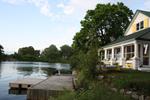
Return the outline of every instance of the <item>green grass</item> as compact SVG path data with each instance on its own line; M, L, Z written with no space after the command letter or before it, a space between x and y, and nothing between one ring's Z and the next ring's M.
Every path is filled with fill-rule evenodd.
M108 70L101 74L105 75L105 77L104 79L99 81L91 82L92 84L89 85L89 89L85 89L78 91L71 92L67 92L62 95L56 98L52 100L132 100L132 98L119 93L119 91L117 92L113 92L109 89L112 87L115 87L119 89L122 89L134 91L138 92L139 94L150 95L150 73L146 72L143 72L131 70L114 70L110 69L112 70Z
M131 70L122 70L122 71L114 73L108 74L109 76L113 76L112 75L116 77L114 78L112 78L111 81L115 88L116 87L120 89L124 88L125 89L135 91L143 94L150 95L150 73L148 72L143 72Z
M79 91L73 92L67 92L55 99L53 100L132 100L131 98L123 95L117 92L112 92L108 87L104 86L103 85L99 83L100 84L93 85L91 88L91 89Z

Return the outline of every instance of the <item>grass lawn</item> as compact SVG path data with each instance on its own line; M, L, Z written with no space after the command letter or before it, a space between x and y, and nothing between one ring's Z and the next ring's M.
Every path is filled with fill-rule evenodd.
M91 89L79 91L71 92L66 92L66 93L62 95L57 98L53 99L54 100L134 100L129 97L121 94L117 92L112 92L108 87L104 86L100 83L97 84L93 85L91 88Z
M130 97L119 93L119 91L115 92L114 92L109 88L114 87L118 89L122 89L134 91L140 93L138 94L148 95L146 96L150 95L150 73L148 72L143 72L131 70L127 70L123 69L124 70L108 70L104 72L101 73L101 75L104 75L104 79L102 79L98 81L92 82L92 85L89 85L90 88L89 89L85 89L71 92L66 92L62 95L55 98L52 100L134 100Z
M149 72L145 72L130 70L119 70L121 71L114 72L112 71L106 73L108 74L104 74L109 76L107 77L111 76L115 76L112 78L110 78L111 84L115 85L113 86L119 89L125 89L133 91L135 91L141 94L150 95L150 74Z

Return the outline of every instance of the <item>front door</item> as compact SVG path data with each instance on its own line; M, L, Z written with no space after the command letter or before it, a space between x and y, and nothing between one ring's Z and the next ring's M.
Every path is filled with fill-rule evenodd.
M150 44L146 43L144 44L143 45L143 67L150 67L149 64L150 66L150 52L149 48L150 50L149 45Z

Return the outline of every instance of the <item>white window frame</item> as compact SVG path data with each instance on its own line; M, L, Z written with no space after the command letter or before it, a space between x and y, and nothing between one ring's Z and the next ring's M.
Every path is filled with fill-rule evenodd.
M112 57L112 49L107 49L106 53L107 51L107 55L106 55L108 60L110 60Z
M134 44L130 44L132 45L128 45L124 46L124 56L126 60L129 60L134 57L135 53L134 55L135 49ZM130 50L128 52L128 48L130 48ZM129 57L128 58L128 56L129 56Z
M121 47L115 47L114 50L114 58L117 60L121 58ZM119 49L119 52L116 50Z
M105 50L101 50L100 53L100 59L103 60L105 59Z
M140 21L140 22L136 24L136 31L138 31L144 28L144 21Z

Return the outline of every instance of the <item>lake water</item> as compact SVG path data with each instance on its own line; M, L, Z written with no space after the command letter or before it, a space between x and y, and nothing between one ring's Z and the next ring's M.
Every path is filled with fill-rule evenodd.
M10 91L9 88L9 82L10 82L17 79L25 78L29 77L34 78L39 78L44 79L51 75L53 73L57 71L53 68L58 69L69 70L70 68L69 64L64 64L56 63L52 64L40 62L1 62L0 65L0 100L26 100L26 95L19 95L8 92Z

